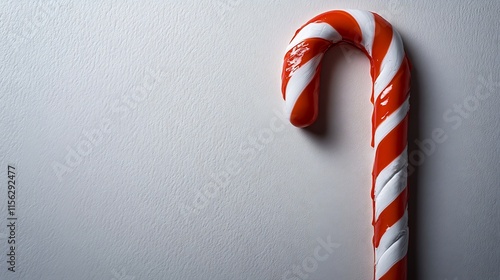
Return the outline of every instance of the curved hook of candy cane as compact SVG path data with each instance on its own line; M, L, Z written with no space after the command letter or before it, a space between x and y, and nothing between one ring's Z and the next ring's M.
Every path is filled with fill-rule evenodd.
M371 74L373 83L371 99L374 106L372 118L372 145L376 149L372 177L372 185L375 265L375 279L406 279L406 255L408 246L407 193L407 131L409 104L410 63L405 53L400 35L390 24L377 14L371 12L355 10L334 10L319 15L309 21L298 30L286 49L282 75L282 90L286 114L293 125L300 127L308 126L316 120L318 112L318 97L321 61L325 52L333 45L340 42L350 43L365 52L371 62Z

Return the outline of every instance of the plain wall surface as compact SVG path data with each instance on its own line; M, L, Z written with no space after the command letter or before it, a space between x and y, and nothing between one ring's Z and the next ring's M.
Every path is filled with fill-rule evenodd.
M500 279L499 139L500 77L500 1L250 1L228 0L204 1L110 1L39 1L3 1L0 5L0 140L0 279L103 279L126 280L153 279L223 280L246 279L372 279L373 265L370 185L373 151L370 145L371 115L369 61L363 53L347 46L332 48L325 57L322 75L320 121L309 130L292 127L282 116L281 71L284 49L298 27L314 16L327 10L349 8L375 11L387 19L400 32L413 66L409 160L416 169L410 177L410 278L427 280ZM7 165L16 166L16 272L8 272ZM444 132L444 143L432 141L435 130ZM326 259L316 262L314 252L319 245Z

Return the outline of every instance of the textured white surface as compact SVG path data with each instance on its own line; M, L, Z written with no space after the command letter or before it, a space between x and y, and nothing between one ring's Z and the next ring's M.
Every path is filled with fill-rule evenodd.
M373 154L370 145L370 88L369 63L363 54L346 46L327 52L323 75L321 123L309 130L299 130L282 121L283 103L280 96L280 77L282 58L289 39L301 24L318 13L332 9L352 8L378 11L400 31L413 64L414 74L411 105L410 160L420 167L411 173L410 244L411 267L416 279L499 279L500 225L498 164L500 157L498 111L500 104L499 1L388 1L290 1L285 2L223 0L210 2L188 1L169 3L81 4L58 1L39 4L4 2L0 5L1 64L0 101L0 167L4 191L0 191L0 279L283 279L292 279L296 264L306 279L371 279L372 269L370 175ZM15 164L18 171L17 273L7 272L6 189L6 165ZM67 166L65 159L80 147L86 155L73 158L68 172L57 175L52 168L58 163ZM88 135L100 130L102 135L84 148ZM320 247L331 241L333 247Z

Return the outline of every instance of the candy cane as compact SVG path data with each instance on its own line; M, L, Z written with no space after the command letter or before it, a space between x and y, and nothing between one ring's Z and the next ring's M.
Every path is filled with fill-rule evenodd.
M394 30L390 24L377 14L365 11L353 10L334 10L319 15L309 21L298 30L286 49L282 77L282 91L285 101L285 111L292 124L299 127L304 127L313 123L317 117L318 107L318 95L321 61L325 52L333 45L340 42L347 42L359 48L367 54L371 62L371 75L373 83L371 100L373 104L372 127L372 145L375 149L375 155L372 176L373 221L374 231L373 243L375 260L374 267L374 279L406 279L407 252L408 246L407 181L407 133L409 102L410 64L405 53L400 35Z

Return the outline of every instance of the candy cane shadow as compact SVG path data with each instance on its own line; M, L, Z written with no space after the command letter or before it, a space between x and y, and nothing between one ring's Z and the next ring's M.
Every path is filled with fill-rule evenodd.
M420 174L419 170L420 164L409 173L408 180L408 187L409 197L408 195L409 234L408 261L407 266L408 280L413 280L420 279L419 274L419 247L418 243L419 229L419 195L420 186L419 182ZM421 125L420 121L422 116L422 111L420 105L424 96L421 91L419 75L419 68L418 61L411 60L414 52L411 48L411 44L406 44L405 49L406 53L412 65L411 72L410 97L410 105L408 129L408 151L416 151L420 149L416 140L421 138ZM403 36L403 42L408 42Z

